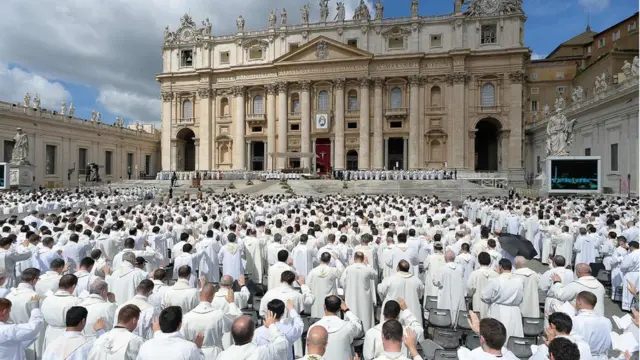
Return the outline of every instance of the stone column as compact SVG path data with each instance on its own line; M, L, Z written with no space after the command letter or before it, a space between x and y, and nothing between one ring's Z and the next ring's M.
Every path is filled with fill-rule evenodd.
M306 80L299 82L301 89L301 138L300 145L301 147L300 152L305 153L311 152L310 148L311 116L310 87L310 81ZM301 157L301 166L306 169L310 168L309 157Z
M196 138L194 139L195 153L195 170L200 170L201 168L199 162L200 158L201 160L200 153L200 138Z
M475 129L469 131L469 143L470 143L468 155L469 157L469 162L468 160L470 170L475 170L475 142L476 134L477 130Z
M246 143L246 159L245 161L247 170L251 171L252 170L252 142L251 140L247 140Z
M408 164L408 155L409 155L406 149L408 149L409 145L409 138L405 137L403 137L404 146L403 147L405 150L403 154L403 165L402 169L405 170L409 169Z
M173 154L170 149L173 149L173 144L171 139L172 135L172 105L173 93L164 91L161 92L162 104L162 123L161 146L162 152L161 169L164 171L169 171L175 169L172 167L173 161Z
M409 143L408 147L409 155L409 163L408 169L416 169L420 168L419 157L419 141L420 137L419 124L419 95L420 77L416 75L412 75L409 79L410 85L410 98L409 121ZM406 149L405 151L405 157L406 155Z
M374 83L375 88L374 91L374 142L373 147L376 151L373 152L373 162L372 169L384 169L384 156L386 155L378 150L383 148L383 88L384 78L375 78Z
M453 85L453 97L450 103L454 104L452 115L448 118L452 120L451 130L451 134L449 137L453 142L451 149L453 150L450 159L451 163L448 166L455 168L464 168L465 166L464 157L466 140L464 136L464 132L466 127L465 116L465 106L466 102L465 97L465 85L468 75L464 72L458 72L450 76L449 80Z
M500 143L498 157L498 171L507 171L512 168L510 161L510 136L511 130L503 130L499 132L498 138Z
M178 144L177 140L171 140L170 143L170 163L168 169L172 171L177 171L177 150Z
M388 170L390 170L390 168L387 168L389 160L388 159L388 147L389 137L384 137L384 150L383 154L384 158L384 163L383 167Z
M235 99L235 119L233 119L235 127L234 130L234 149L232 163L233 169L242 169L246 168L246 154L244 145L245 141L245 132L246 128L245 121L246 121L245 116L246 109L245 104L245 89L241 86L237 86L232 89Z
M359 142L359 147L358 156L359 154L358 165L359 169L370 169L370 117L369 94L369 89L371 81L369 78L364 77L359 79L360 83L360 101Z
M520 70L509 74L510 85L509 92L509 128L510 132L507 133L508 141L508 169L522 169L522 144L523 140L522 127L522 88L525 77L524 72ZM503 164L507 162L507 160L503 160Z
M331 160L330 158L332 168L335 169L335 158L336 160L335 153L335 138L333 137L330 138L330 142Z
M288 132L288 99L287 82L280 82L277 84L278 96L278 133L277 152L287 152L288 150L287 136ZM285 169L286 158L282 157L277 159L277 169Z
M276 86L272 84L269 84L265 86L267 94L267 141L265 155L265 169L269 170L273 170L273 163L270 159L270 154L273 154L275 151L275 144L276 122L276 100L275 98Z
M212 90L207 87L199 88L197 92L199 99L200 111L198 115L198 120L200 128L199 137L201 141L200 150L196 149L196 169L201 170L211 170L211 159L213 156L211 147L212 135L212 105L211 98Z
M312 168L312 173L315 173L316 165L316 156L314 155L311 159L311 163L313 170ZM316 139L314 138L310 141L312 141L311 148L311 152L315 153L316 149Z
M344 135L345 125L344 115L345 107L344 86L345 80L343 79L336 79L334 83L335 95L335 123L334 127L335 141L334 169L339 170L345 170L345 156L344 152L345 146L345 137Z

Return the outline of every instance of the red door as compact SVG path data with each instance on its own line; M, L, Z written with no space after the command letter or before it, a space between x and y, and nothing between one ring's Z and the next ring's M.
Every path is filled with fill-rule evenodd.
M331 168L331 147L329 139L317 139L315 148L316 164L316 169L318 173L323 174L329 173Z

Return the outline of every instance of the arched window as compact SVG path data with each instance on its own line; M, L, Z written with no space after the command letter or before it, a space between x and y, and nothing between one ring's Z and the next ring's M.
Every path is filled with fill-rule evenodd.
M441 105L441 90L439 86L435 86L431 88L431 93L430 97L431 103L430 101L431 107L440 107Z
M193 106L191 100L184 100L183 103L183 119L192 119L193 117Z
M358 98L357 91L353 89L348 92L348 111L357 111L358 109Z
M487 83L482 86L481 97L481 102L483 107L490 107L495 106L495 89L494 85L490 83Z
M225 116L229 116L229 102L227 98L225 97L226 98L222 98L220 102L220 115L221 117Z
M264 98L260 95L256 95L253 99L253 114L264 114L263 99Z
M291 96L291 112L294 113L298 113L301 111L300 108L300 98L298 93L293 93Z
M329 96L328 91L324 90L323 90L318 93L318 110L323 110L321 111L328 110L329 108Z
M397 87L393 87L395 88L391 89L390 96L391 104L391 108L395 109L403 107L402 106L402 90Z

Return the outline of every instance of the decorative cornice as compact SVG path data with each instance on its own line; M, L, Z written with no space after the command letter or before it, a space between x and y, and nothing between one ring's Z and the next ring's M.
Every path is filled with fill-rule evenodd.
M367 77L366 77L357 78L361 88L367 88L369 87L371 83L371 79Z
M244 96L245 90L246 89L242 86L235 86L231 88L234 97Z
M334 80L334 87L336 90L341 89L339 90L344 89L345 81L345 79L343 78L339 78Z
M283 81L276 83L277 88L279 93L287 93L288 87L288 86L287 82Z
M230 89L216 89L215 91L217 96L224 96L228 95L232 93Z
M307 80L303 80L298 82L299 85L303 92L304 91L310 91L311 81Z
M517 70L517 71L509 73L509 79L511 83L516 84L521 84L525 82L526 78L526 73L522 70Z
M197 93L199 98L208 98L211 96L212 92L211 88L205 87L201 87L203 88L198 88Z
M277 89L277 85L275 84L266 84L264 87L268 95L273 95L275 94Z
M173 92L166 91L162 91L164 92L161 92L161 97L163 101L168 102L166 101L171 101L173 98Z

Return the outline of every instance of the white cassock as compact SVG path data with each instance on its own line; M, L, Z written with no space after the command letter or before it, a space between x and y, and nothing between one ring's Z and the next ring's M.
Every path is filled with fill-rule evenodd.
M41 307L44 319L47 325L44 339L43 350L45 350L50 343L66 331L66 314L68 309L79 304L81 300L65 290L59 290L43 300Z
M568 336L562 335L558 335L557 338L562 337L567 339L577 345L580 353L580 357L579 360L592 360L591 352L588 343L585 342L581 335L575 334ZM548 348L546 344L542 344L538 346L537 350L529 360L547 360L550 358Z
M569 233L562 233L555 236L551 237L551 246L556 248L555 255L560 255L564 257L567 265L571 265L573 257L573 235Z
M308 331L317 326L322 326L328 331L328 342L324 356L326 359L341 359L353 356L352 342L362 331L362 324L352 311L347 311L344 315L345 321L336 316L324 316L310 327Z
M60 279L63 276L54 271L48 271L40 276L40 278L35 285L35 290L41 298L41 303L49 294L57 291Z
M149 303L156 307L160 308L163 302L165 293L169 286L162 281L153 279L154 286L153 292L149 297Z
M577 294L583 291L588 291L596 295L597 301L594 311L604 317L604 307L605 289L601 283L592 276L585 276L567 284L559 283L553 284L548 292L549 296L557 300L561 303L569 301L574 301Z
M91 284L95 281L98 277L91 274L85 270L79 270L74 273L78 278L78 282L74 291L73 295L80 297L84 297L88 296L90 289Z
M94 337L88 337L77 331L65 331L61 334L47 346L42 360L86 360L93 346L95 339ZM104 333L104 331L100 330L97 335L98 337Z
M268 273L268 289L272 289L278 287L281 282L281 276L283 272L287 271L291 271L295 273L295 271L292 267L287 264L283 262L276 262L274 265L270 266Z
M147 236L147 241L152 249L159 254L163 256L161 258L157 263L158 267L164 267L169 264L169 260L167 256L168 252L168 248L167 239L170 235L168 233L162 234L156 234L152 233Z
M309 272L313 269L314 264L314 260L316 256L314 249L310 248L305 244L298 244L292 251L291 256L295 270L296 274L303 276L307 276Z
M165 333L158 331L154 333L153 339L146 341L141 347L138 353L136 360L158 360L162 359L191 360L206 360L203 353L193 342L185 340L181 332Z
M426 296L437 296L439 289L433 285L433 280L434 276L440 268L446 264L446 262L444 258L444 254L440 253L435 253L428 256L424 263L425 277L424 281L425 287L424 298L424 302L426 305Z
M458 358L460 360L520 360L514 354L507 349L503 347L501 352L501 356L498 356L484 352L481 346L471 351L464 347L460 347L457 352Z
M590 264L595 262L595 259L598 255L598 243L596 238L588 235L579 235L576 239L574 245L574 249L576 253L575 263L577 264L581 263Z
M363 348L363 356L364 360L372 360L383 355L384 352L382 340L382 327L385 321L381 321L380 323L367 331L366 330ZM424 332L422 322L417 320L415 316L408 310L401 311L398 320L403 326L405 335L407 329L411 329L415 334L417 339L421 339ZM410 355L409 351L403 343L402 346L402 353L405 357Z
M464 287L462 286L463 282L463 268L452 262L447 263L436 272L433 282L434 286L439 288L437 304L437 309L446 309L450 310L452 324L456 324L459 310L466 310Z
M2 351L2 358L14 360L34 359L33 354L29 358L29 351L26 352L27 357L25 357L25 349L36 340L36 337L43 333L45 325L43 317L40 309L36 308L31 312L27 322L20 324L11 324L0 322L0 338L2 342L0 348Z
M117 307L117 304L108 302L109 301L103 299L100 295L92 294L77 305L84 307L88 312L86 323L88 324L83 331L83 334L87 337L95 338L96 333L92 325L96 323L98 319L103 318L104 320L104 329L111 329L115 324L114 318Z
M463 284L467 284L469 277L474 270L476 265L475 257L468 253L460 253L455 259L455 263L460 265L463 270Z
M418 277L409 272L397 272L397 273L383 280L378 286L378 291L381 298L384 298L384 302L382 305L382 309L384 309L386 302L390 300L396 300L401 297L405 300L407 307L411 312L413 314L422 314L420 299L425 289L424 284L420 281Z
M611 268L611 281L612 301L622 301L622 296L624 293L624 291L620 294L616 292L616 289L625 285L626 288L626 283L624 280L624 274L620 266L625 258L628 254L627 250L621 246L617 246L614 250L610 260Z
M311 307L311 317L320 318L324 316L324 299L328 296L333 295L337 295L337 283L341 276L344 268L340 261L336 261L337 267L333 268L326 264L321 264L312 270L309 274L306 280L306 285L310 288L313 295L316 300Z
M636 288L640 288L640 250L634 250L634 251L625 256L625 257L620 265L620 269L624 274L623 292L622 305L622 309L628 311L631 309L631 303L633 299L633 295L628 290L627 282L630 282L634 284Z
M573 325L572 332L580 335L589 346L593 360L608 359L607 355L611 347L611 337L612 325L610 319L604 317L591 310L580 310L572 319Z
M481 319L487 317L488 309L488 304L482 301L482 293L486 285L489 281L491 279L499 276L499 274L491 268L486 266L482 266L478 269L473 271L470 275L466 285L466 291L468 296L472 296L472 304L473 310L479 312Z
M558 274L562 279L562 284L567 285L575 280L573 271L569 269L562 267L557 267L546 271L545 273L540 276L539 281L539 288L545 295L545 313L552 313L552 306L561 306L562 303L550 296L550 291L551 287L553 284L552 278L554 274ZM548 321L545 316L545 324L548 325Z
M114 328L114 329L104 334L95 340L92 348L88 356L88 360L135 360L141 347L145 340L124 328Z
M115 271L105 279L108 284L110 290L115 296L115 300L118 305L122 304L134 297L136 294L136 289L140 282L146 278L146 274L139 269L135 268L128 262L124 262L120 269Z
M539 289L539 283L540 275L536 272L528 268L520 268L513 271L514 276L521 278L524 284L524 299L520 306L522 316L532 318L540 318Z
M32 257L32 251L26 248L20 246L18 251L12 249L8 249L8 250L0 248L0 268L7 270L7 279L4 285L7 289L13 287L18 284L17 283L15 268L16 263L21 261L28 260Z
M260 239L250 236L244 239L243 243L246 262L246 267L245 271L249 273L252 280L256 283L263 283L264 267L263 256L264 250L267 242L267 238L260 238Z
M233 277L233 279L238 279L242 275L244 275L244 267L242 261L243 254L243 250L241 246L236 243L229 243L222 247L218 255L218 260L223 266L222 275L229 275Z
M212 302L213 307L218 310L221 310L225 313L229 312L229 304L226 300L226 297L231 290L226 288L221 288L214 294L214 298ZM234 302L239 309L244 309L248 307L248 301L250 293L247 287L243 286L239 292L234 292Z
M11 301L12 307L11 305L10 320L15 324L23 324L27 329L33 310L38 306L31 302L31 298L37 294L31 285L26 283L21 283L10 291L6 297L6 299ZM36 333L37 337L24 351L26 360L33 360L41 358L43 351L43 346L45 327L44 321L42 321L42 326L39 326L40 332ZM0 347L4 350L8 350L3 343ZM0 334L2 334L2 330L0 330Z
M227 313L216 309L209 302L201 302L192 310L183 316L181 331L187 341L194 341L198 333L204 334L204 340L201 348L206 358L214 358L223 349L222 338L224 334L230 332L234 320L243 314L237 306L233 303L229 304Z
M261 300L259 313L263 318L266 317L268 302L275 299L278 299L282 301L286 304L288 300L292 300L295 311L300 313L313 304L315 299L311 291L307 285L302 285L300 291L285 283L281 283L280 285L267 291L267 292ZM324 304L324 298L320 301ZM287 312L285 309L285 315Z
M286 339L288 343L288 360L294 360L293 346L297 343L300 343L300 352L302 352L301 342L299 341L303 332L304 327L304 323L298 313L293 308L288 318L287 318L277 322L273 325L277 326L281 333ZM255 330L254 336L252 342L258 346L268 345L270 342L270 338L269 329L263 325Z
M524 284L522 280L510 273L504 273L499 276L490 280L486 285L482 294L482 301L489 304L487 316L499 320L506 327L507 339L511 336L522 337L523 333L522 315L519 307L523 300L524 292Z
M202 257L199 264L200 276L205 276L208 282L213 283L220 283L220 271L218 255L220 251L221 247L220 243L212 238L208 238L196 244L197 251L204 250L205 256Z
M198 279L196 277L196 270L198 270L198 266L204 254L203 250L195 254L185 253L184 252L177 256L174 260L173 275L172 279L178 279L179 268L185 265L189 266L191 270L191 275L189 279L189 283L191 287L196 287L198 283Z
M180 306L184 315L197 306L200 302L199 297L199 290L191 286L187 280L183 279L179 279L175 284L166 290L163 303L163 307L172 306Z
M219 355L216 360L280 360L287 359L288 343L286 339L281 333L278 326L269 326L269 344L261 346L257 346L251 342L244 345L233 345ZM155 359L148 359L151 360L157 360Z
M123 306L130 305L136 305L141 311L137 326L133 333L141 338L145 341L151 339L153 335L153 331L152 326L154 317L160 313L160 306L155 306L149 302L149 298L142 295L136 295L130 300L121 305L116 309L114 317L117 323L118 315Z
M372 267L363 263L356 263L347 267L342 274L340 281L341 286L344 290L344 299L347 304L354 304L353 313L362 321L362 325L365 332L374 326L374 305L376 300L375 287L378 274Z
M398 263L402 260L406 260L410 265L410 271L415 275L419 275L419 271L418 264L419 266L418 253L414 249L405 244L401 243L392 248L390 258L387 258L387 265L391 267L392 274L396 272Z

